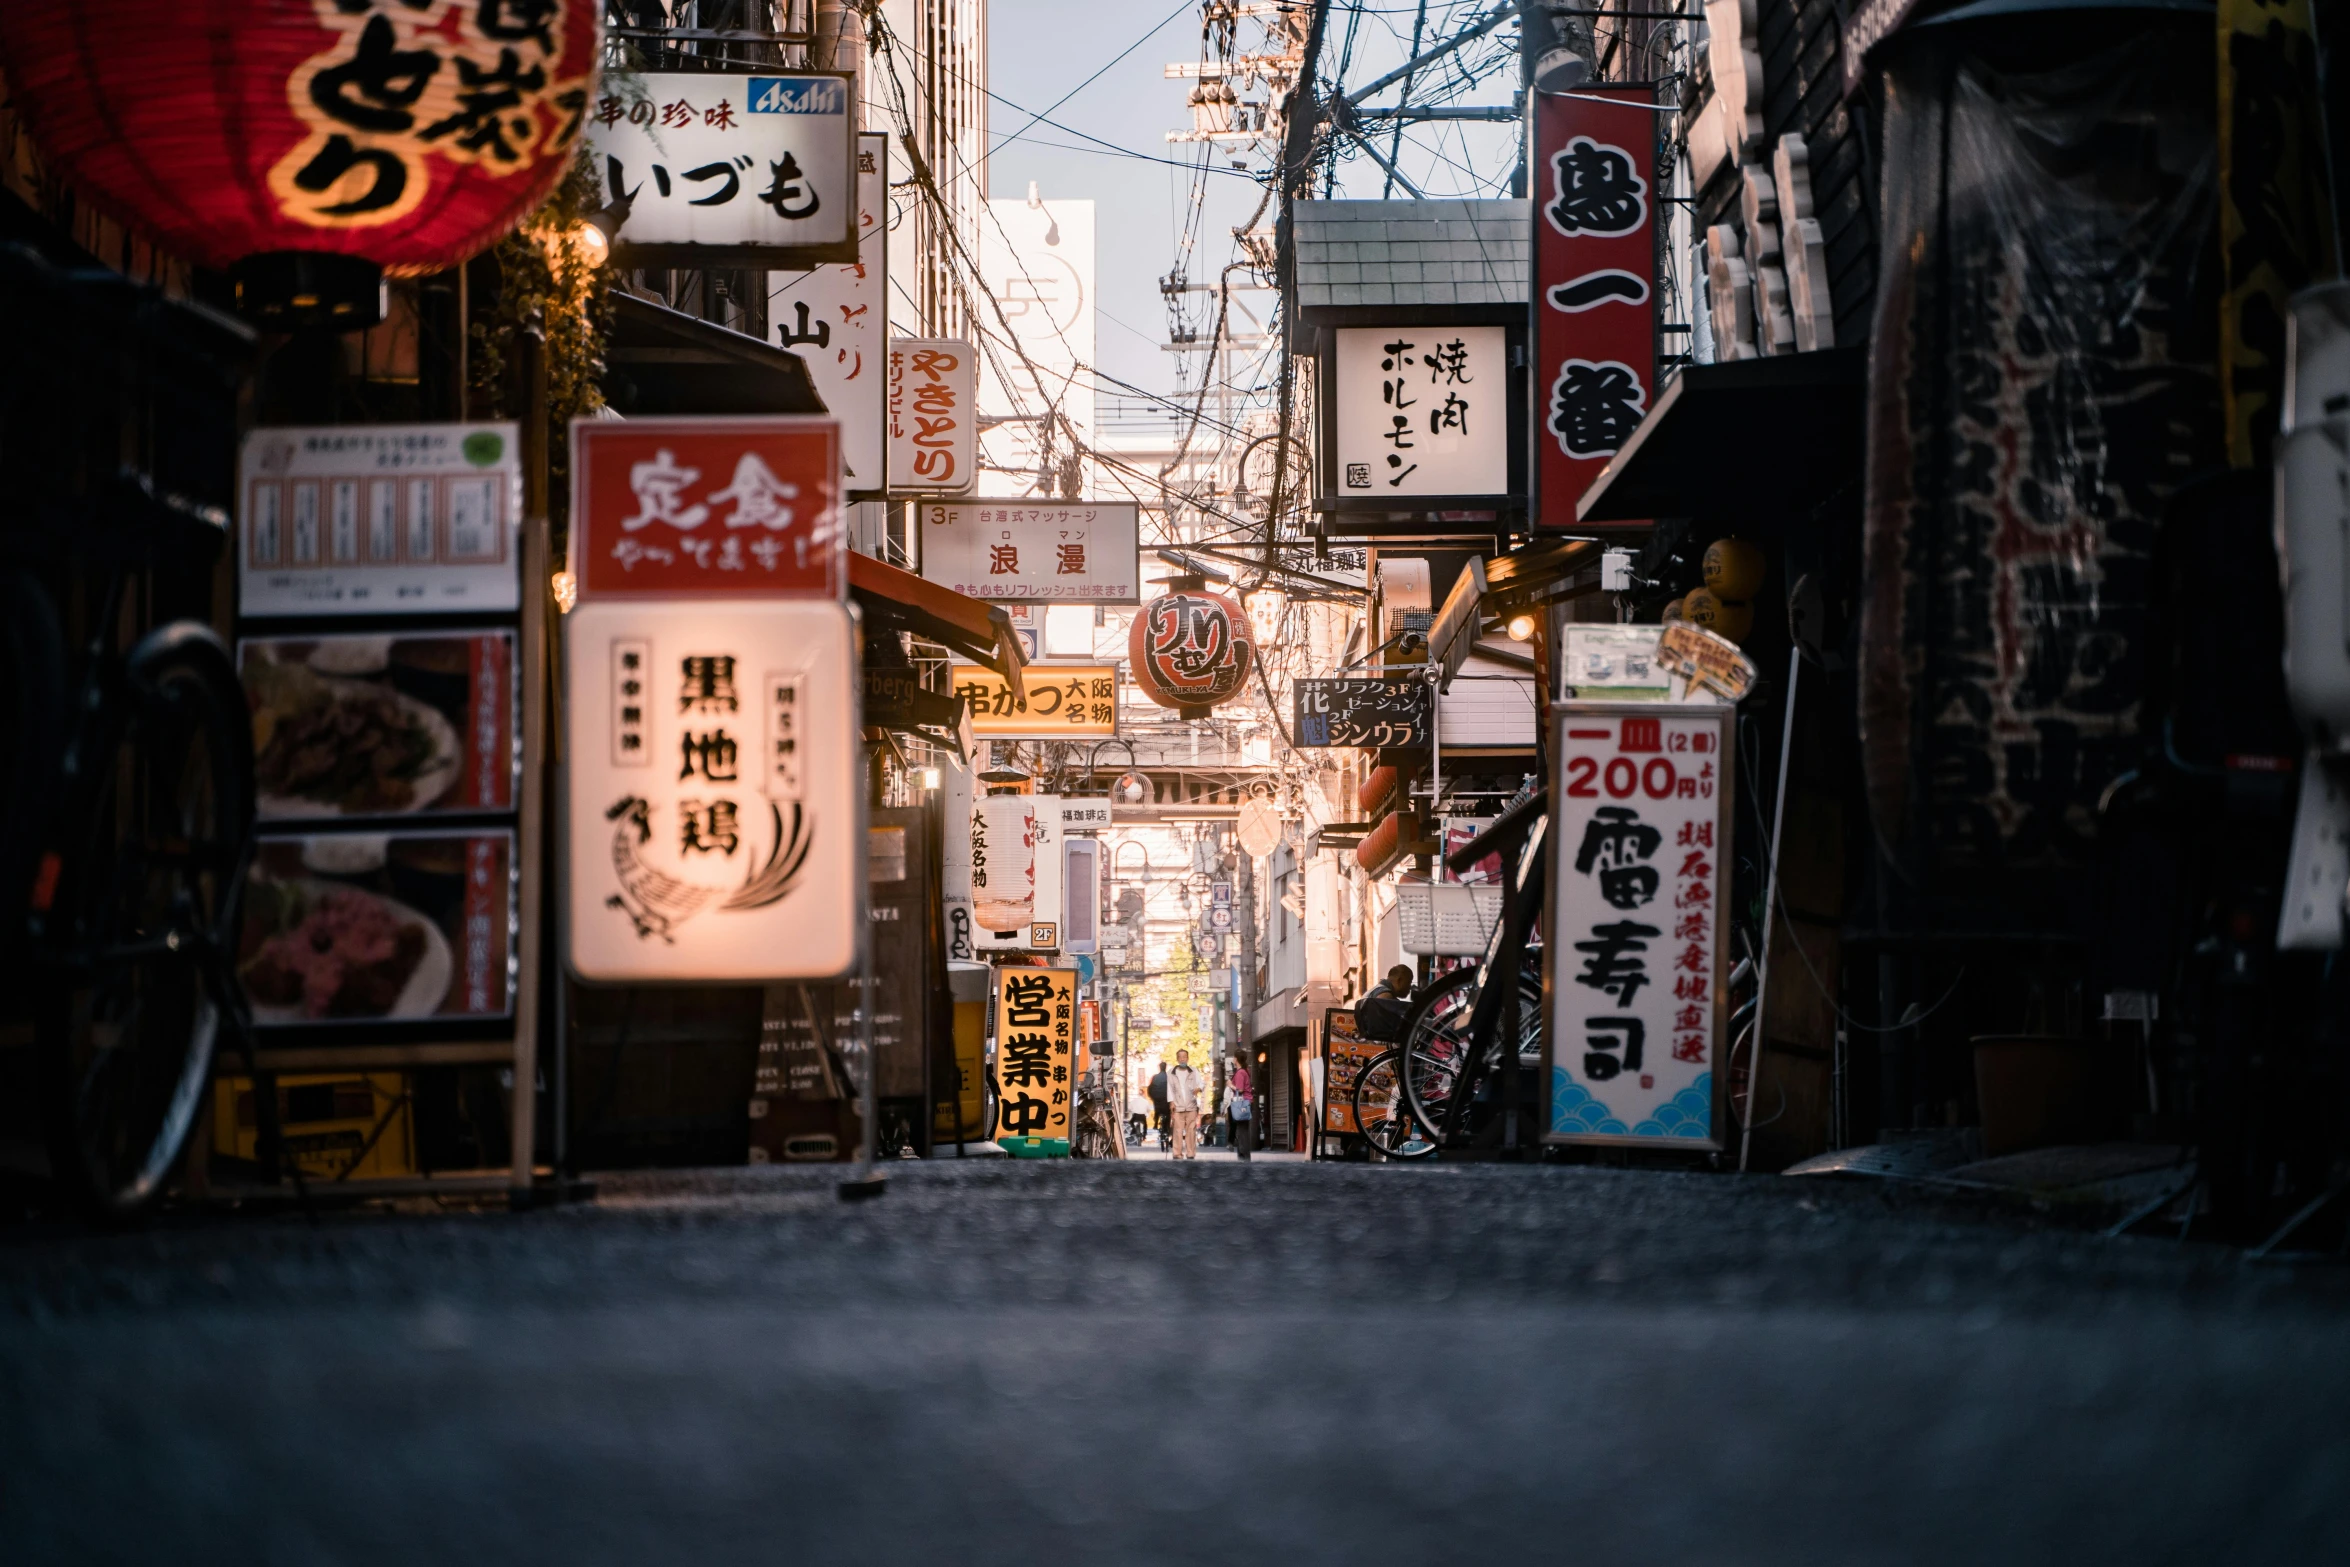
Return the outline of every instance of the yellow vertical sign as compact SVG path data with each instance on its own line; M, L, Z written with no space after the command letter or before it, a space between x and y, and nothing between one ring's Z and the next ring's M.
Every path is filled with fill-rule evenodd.
M1077 1022L1077 974L1074 969L1001 968L997 974L996 1080L999 1093L999 1137L1068 1141L1074 1088L1073 1056Z

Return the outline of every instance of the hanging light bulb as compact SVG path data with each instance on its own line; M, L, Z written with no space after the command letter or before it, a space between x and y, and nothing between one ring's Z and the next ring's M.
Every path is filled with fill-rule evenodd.
M1506 633L1511 640L1523 643L1531 641L1535 634L1537 627L1536 618L1529 612L1520 612L1509 619L1506 626Z

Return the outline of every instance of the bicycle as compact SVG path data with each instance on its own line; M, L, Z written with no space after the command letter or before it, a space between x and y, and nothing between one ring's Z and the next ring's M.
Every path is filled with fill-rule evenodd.
M1430 1145L1429 1152L1476 1146L1523 1147L1522 1128L1538 1104L1542 1045L1542 988L1537 955L1531 949L1546 883L1543 867L1548 793L1539 789L1507 810L1445 861L1457 873L1491 854L1516 855L1508 896L1479 966L1449 974L1426 990L1406 1018L1395 1065L1405 1114ZM1489 975L1515 973L1516 984L1491 984Z
M1108 1081L1105 1068L1096 1068L1081 1082L1072 1132L1071 1154L1075 1158L1123 1159L1125 1151L1113 1108L1113 1084Z
M1399 1072L1402 1051L1399 1045L1374 1056L1356 1076L1349 1096L1354 1125L1374 1150L1387 1159L1410 1160L1427 1157L1436 1151L1436 1145L1423 1136L1403 1101Z
M0 866L19 915L16 945L37 992L34 1026L53 1176L91 1217L124 1220L153 1203L176 1171L209 1090L214 1053L224 1032L241 1046L250 1072L254 1067L250 1022L234 972L241 890L252 849L254 787L250 721L229 650L205 624L181 620L154 627L125 650L117 638L132 580L158 561L218 548L228 524L222 513L156 492L142 474L124 473L72 535L75 553L98 568L87 637L71 667L56 606L36 573L17 564L0 571L0 686L15 693L7 718L15 755L0 816ZM274 1091L256 1093L265 1160L274 1166L279 1145Z

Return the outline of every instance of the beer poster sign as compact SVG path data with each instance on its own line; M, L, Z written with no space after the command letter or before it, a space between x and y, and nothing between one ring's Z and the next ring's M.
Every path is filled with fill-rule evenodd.
M1554 715L1548 934L1550 1105L1545 1141L1714 1149L1724 1145L1726 1091L1721 1063L1732 793L1728 763L1733 709L1723 707L1660 708L1654 703L1561 703Z
M582 602L566 619L567 941L572 968L584 980L606 982L685 980L743 983L836 977L855 962L865 889L857 670L850 611L824 599L623 601Z
M996 1072L999 1103L999 1136L1067 1140L1070 1133L1079 974L1073 969L1006 968L997 973Z
M613 240L616 264L637 267L854 263L858 258L853 77L828 73L754 74L649 72L616 73L604 80L586 131L604 203L629 202L628 220Z

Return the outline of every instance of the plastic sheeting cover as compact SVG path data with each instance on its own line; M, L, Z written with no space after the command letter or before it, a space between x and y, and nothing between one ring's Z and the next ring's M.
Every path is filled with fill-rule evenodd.
M2026 74L1995 69L1949 35L1898 60L1886 81L1880 276L1871 368L1860 695L1864 772L1872 819L1887 854L1906 874L2078 864L2086 857L2100 791L2139 756L2153 552L2162 505L2183 479L2222 460L2209 261L2217 189L2209 36L2164 27L2067 64Z

